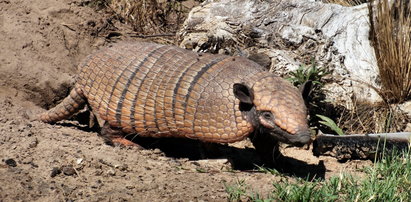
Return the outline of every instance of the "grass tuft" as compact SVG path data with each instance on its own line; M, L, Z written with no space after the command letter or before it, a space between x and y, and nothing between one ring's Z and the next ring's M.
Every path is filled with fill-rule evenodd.
M289 73L290 74L288 78L286 79L288 80L296 86L300 86L308 81L312 81L315 87L314 88L318 85L318 87L322 87L324 82L322 78L330 74L331 73L324 68L323 67L319 67L313 60L310 65L300 65L296 70Z
M324 3L330 3L337 4L348 7L353 6L359 5L365 3L369 1L367 0L323 0Z
M241 201L242 198L246 195L247 191L247 185L246 185L244 180L241 180L237 179L236 183L232 185L229 185L225 184L225 189L228 194L229 194L228 199L230 201Z
M411 99L411 5L410 1L406 0L389 1L385 0L377 1L371 0L369 5L370 29L370 40L372 41L377 59L379 70L382 88L380 93L385 101L389 103L401 103L407 100Z

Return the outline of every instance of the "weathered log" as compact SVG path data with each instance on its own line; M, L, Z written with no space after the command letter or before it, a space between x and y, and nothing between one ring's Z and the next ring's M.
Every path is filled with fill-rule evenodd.
M343 136L329 135L318 135L313 144L313 152L315 156L332 156L342 161L350 159L369 159L373 160L377 157L380 157L385 154L402 154L401 152L410 150L410 146L411 132L404 132L400 133L382 133L378 134L356 135L347 135Z
M242 0L220 0L218 1L207 1L192 10L179 33L181 40L180 46L202 52L208 52L232 54L240 54L257 58L275 72L279 74L294 70L301 64L308 64L313 60L319 65L325 67L332 72L332 80L324 87L328 90L327 97L335 102L350 108L351 104L350 100L353 96L363 101L376 102L382 100L371 86L380 87L377 80L378 72L375 54L369 40L369 22L367 5L365 4L354 7L344 7L339 5L303 0L280 0L264 1Z

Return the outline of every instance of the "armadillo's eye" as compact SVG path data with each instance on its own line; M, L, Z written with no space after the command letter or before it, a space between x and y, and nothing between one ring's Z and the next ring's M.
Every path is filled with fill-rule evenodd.
M271 112L265 111L266 112L262 112L261 115L264 119L268 120L272 120L273 118L273 114Z

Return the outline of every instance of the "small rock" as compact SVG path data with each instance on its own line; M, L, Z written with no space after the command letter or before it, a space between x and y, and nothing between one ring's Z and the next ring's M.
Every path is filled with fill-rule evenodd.
M109 169L107 172L108 175L113 176L116 174L115 170L113 169Z
M248 58L249 59L257 63L258 64L259 64L267 69L270 69L271 64L271 60L269 56L263 53L253 53L249 55Z
M25 157L21 162L23 164L32 164L34 159L32 158L34 157L27 156L29 157Z
M229 166L229 161L226 159L207 159L205 160L199 160L192 162L192 164L198 166L202 168L212 168L219 169L227 167L228 164Z
M0 123L5 123L9 120L3 117L1 118L0 119Z
M51 175L50 175L52 178L60 174L61 173L61 169L57 167L54 167L52 170Z
M34 168L38 168L39 166L33 162L30 162L30 165Z
M193 165L197 166L201 166L199 162L198 161L194 161L190 163L194 164Z
M96 189L100 188L104 185L103 184L101 180L98 180L94 183L96 184L91 185L91 188Z
M101 176L103 173L103 171L101 170L96 170L94 173L95 176Z
M93 27L97 26L96 25L96 22L92 20L88 20L90 21L87 21L87 25Z
M17 165L16 161L13 159L7 159L6 161L5 159L5 163L9 166L12 167L16 167Z
M69 165L65 165L67 166L63 166L62 165L61 170L65 175L69 176L77 174L75 168L74 170L73 166Z
M113 166L115 167L113 168L119 169L121 171L126 171L128 169L128 165L126 164L121 165L117 164Z
M406 126L406 130L405 128L404 132L411 132L411 123L408 123Z
M407 116L411 116L411 101L409 101L404 103L400 105L399 104L399 108L405 113L409 115Z
M163 152L159 149L157 148L153 150L153 154L162 154Z
M29 145L29 148L33 148L37 146L38 145L38 141L36 137Z
M9 123L11 125L20 125L20 121L15 120L11 120Z
M81 164L83 161L83 159L81 158L77 159L76 162L77 164Z

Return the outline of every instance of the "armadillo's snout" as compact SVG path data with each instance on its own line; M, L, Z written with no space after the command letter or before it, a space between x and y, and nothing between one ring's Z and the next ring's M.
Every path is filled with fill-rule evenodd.
M278 127L274 128L272 128L270 132L268 132L278 140L285 143L290 144L294 146L298 146L300 147L311 142L311 133L309 129L300 130L296 130L298 131L294 133L291 133Z
M294 145L295 146L302 146L311 142L311 134L309 130L302 130L304 131L300 131L294 135L291 135L289 138L290 143Z

